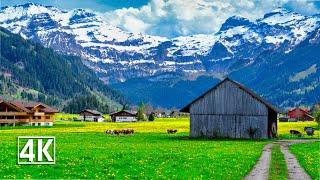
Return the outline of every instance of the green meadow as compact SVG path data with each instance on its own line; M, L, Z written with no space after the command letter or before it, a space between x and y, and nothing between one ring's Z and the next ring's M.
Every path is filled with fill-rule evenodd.
M295 144L291 146L290 147L290 151L295 155L298 160L300 164L312 178L313 179L320 179L320 142L313 142L315 143L299 144Z
M241 179L250 171L260 156L263 146L271 141L236 140L218 139L220 140L200 139L188 139L189 118L167 118L165 119L157 119L153 122L121 123L98 123L82 122L56 121L54 127L21 127L17 128L7 127L0 128L0 179L44 178L48 179L71 178L87 178L102 179L106 178L117 179L194 179L206 179L214 177L216 179ZM56 136L56 164L52 165L17 165L17 136ZM134 135L122 135L116 136L104 134L107 129L123 129L126 128L131 128L135 130ZM178 129L178 133L170 135L166 133L166 129Z

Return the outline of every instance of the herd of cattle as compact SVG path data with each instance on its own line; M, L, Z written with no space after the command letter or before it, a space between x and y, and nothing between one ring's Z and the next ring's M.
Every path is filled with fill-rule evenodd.
M112 130L106 130L105 134L106 132L106 134L115 135L119 135L121 134L126 135L130 135L134 134L134 130L129 128L128 129L116 130L110 129ZM168 129L167 132L169 134L173 134L177 133L177 129Z
M121 135L119 134L129 135L134 134L134 130L132 129L124 129L122 130L108 130L107 129L106 134L115 135Z
M118 135L122 134L126 135L130 135L134 134L134 130L130 128L126 129L118 130L106 130L106 134L114 135ZM306 131L307 135L312 136L314 133L314 129L311 127L306 127L305 126L304 131ZM296 130L290 130L290 134L293 135L303 136L302 135L302 133ZM177 133L177 129L167 129L167 133L169 134L173 134Z

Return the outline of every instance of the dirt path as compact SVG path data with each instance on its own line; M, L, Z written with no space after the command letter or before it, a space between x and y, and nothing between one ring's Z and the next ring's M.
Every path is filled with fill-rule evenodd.
M245 178L245 180L266 180L268 179L270 163L271 161L271 151L273 144L267 144L264 148L261 156L259 160L256 165L255 165L253 169Z
M289 152L288 147L289 145L299 143L307 143L319 141L319 140L312 139L314 140L306 140L300 139L302 140L280 140L274 143L280 144L281 151L284 155L287 166L288 174L288 179L293 180L311 180L310 176L309 176L299 164L297 160L293 154ZM259 160L252 170L244 179L247 180L268 180L270 164L271 164L271 153L273 144L267 144L264 148L261 156Z
M297 160L295 156L291 153L290 154L288 147L290 146L288 145L299 143L305 143L314 142L318 140L287 140L285 141L279 141L276 143L280 144L281 150L281 151L284 155L287 166L288 174L288 179L291 180L311 180L311 178L300 165Z

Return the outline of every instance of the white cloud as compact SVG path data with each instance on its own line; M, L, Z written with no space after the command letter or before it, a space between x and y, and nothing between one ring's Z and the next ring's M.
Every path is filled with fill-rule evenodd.
M288 6L295 10L296 12L301 13L307 15L311 15L319 13L319 8L318 10L314 3L315 2L309 1L289 1L288 4Z
M123 19L124 23L123 21L123 27L129 31L135 33L145 32L149 26L149 25L145 23L141 20L133 16L128 16L128 17Z
M170 37L174 36L198 34L203 34L214 33L218 31L224 21L231 16L236 15L242 16L252 20L263 17L262 16L266 13L280 6L287 6L295 10L297 9L301 12L305 13L318 12L319 10L314 6L313 2L307 1L272 0L264 1L240 0L208 1L210 0L151 0L148 4L139 8L124 8L109 12L104 14L105 19L112 24L119 27L132 32L140 32L146 34L165 36Z

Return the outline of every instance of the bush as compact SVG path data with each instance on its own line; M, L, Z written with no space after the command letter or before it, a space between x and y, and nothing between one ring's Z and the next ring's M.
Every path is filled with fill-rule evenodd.
M155 116L154 113L151 113L148 118L149 121L154 121L155 120Z

